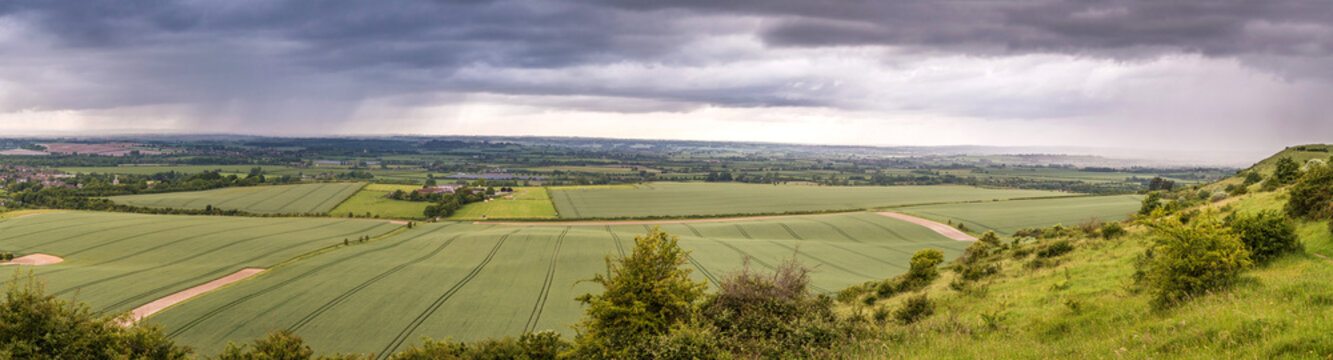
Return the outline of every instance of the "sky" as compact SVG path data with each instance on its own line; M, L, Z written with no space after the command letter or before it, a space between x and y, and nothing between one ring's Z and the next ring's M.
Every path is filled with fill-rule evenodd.
M1063 146L1148 150L1185 156L1262 156L1293 144L1333 142L1333 1L1122 1L714 0L454 1L226 0L0 0L0 136L160 133L221 133L290 136L337 135L526 135L789 142L809 144Z

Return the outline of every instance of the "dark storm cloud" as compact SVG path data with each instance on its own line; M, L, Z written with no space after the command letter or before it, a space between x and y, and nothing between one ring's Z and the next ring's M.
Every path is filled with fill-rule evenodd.
M769 49L808 49L832 46L886 45L924 52L997 55L1052 53L1097 56L1149 56L1182 52L1218 56L1252 56L1294 75L1329 71L1321 62L1333 51L1330 23L1333 2L1323 1L812 1L808 0L672 1L624 0L586 1L509 0L443 1L247 0L225 1L119 0L0 0L0 19L11 19L52 41L27 53L0 53L7 57L52 59L40 69L62 69L95 86L78 87L33 78L22 95L10 95L9 108L89 108L183 103L199 107L201 113L235 117L336 118L367 98L436 92L481 92L512 95L601 96L655 100L672 104L692 103L750 107L779 106L838 106L836 91L793 91L790 77L689 86L663 86L682 82L671 72L636 83L609 83L600 78L549 78L541 73L500 71L612 66L627 63L667 67L705 66L767 56L759 52L696 56L695 42L710 36L736 34L757 36ZM0 77L24 79L34 71L0 59ZM493 76L457 76L468 67L498 69ZM1059 109L1030 111L1036 116L1081 110L1069 106ZM625 111L643 111L643 106L631 106Z

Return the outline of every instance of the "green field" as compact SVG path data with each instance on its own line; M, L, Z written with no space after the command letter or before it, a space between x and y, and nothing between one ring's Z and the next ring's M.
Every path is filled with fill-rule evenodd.
M372 184L363 188L328 213L337 216L344 216L350 214L363 217L366 213L383 218L419 219L424 217L424 210L431 203L389 199L385 196L396 190L409 191L419 189L421 186L409 185L394 185Z
M468 204L459 209L454 215L450 216L450 220L510 219L552 219L557 217L546 188L540 187L516 187L514 194L506 196L498 196L490 201Z
M964 186L926 186L852 187L742 184L732 183L654 183L627 189L552 190L551 196L561 218L606 218L746 214L848 210L856 210L905 205L1020 198L1066 196L1071 194L1051 191L988 189Z
M235 217L150 215L86 212L65 212L23 217L0 221L0 249L21 254L42 253L63 257L65 262L32 268L37 276L46 281L49 292L88 303L95 308L118 312L127 311L151 301L249 267L268 268L295 257L342 243L342 239L381 235L400 226L379 221L294 218L251 218Z
M259 167L272 174L284 175L289 174L293 175L300 169L284 166L262 165L179 165L171 166L163 165L154 166L120 166L98 167L63 167L57 169L68 173L83 174L95 173L108 174L148 175L165 172L189 173L187 174L215 171L225 173L237 173L248 174L254 167Z
M592 283L575 283L605 270L603 256L630 251L633 237L647 232L644 225L588 226L509 226L440 223L424 225L384 240L342 249L294 263L186 302L148 319L165 326L170 335L209 354L231 341L245 341L273 329L291 329L322 351L385 353L416 342L423 336L469 340L550 329L572 336L571 326L584 311L573 297L597 289ZM756 221L662 225L663 230L680 236L682 246L693 251L690 260L696 279L715 279L738 269L747 255L756 269L765 270L799 250L799 259L816 270L811 276L815 291L827 292L872 279L882 279L904 272L912 253L923 248L939 248L952 259L969 243L950 240L920 226L869 213L838 215L806 216Z
M329 211L360 189L363 184L357 183L322 183L316 184L234 187L201 191L116 196L108 198L115 202L137 206L159 208L204 209L210 205L216 208L241 210L254 213L321 213Z
M963 223L971 230L977 232L993 230L1003 236L1009 235L1020 229L1034 227L1045 227L1057 224L1072 225L1086 222L1090 220L1113 221L1124 220L1139 209L1142 199L1141 195L1115 195L1049 199L1020 200L978 203L944 204L898 208L893 211L914 215L942 222Z

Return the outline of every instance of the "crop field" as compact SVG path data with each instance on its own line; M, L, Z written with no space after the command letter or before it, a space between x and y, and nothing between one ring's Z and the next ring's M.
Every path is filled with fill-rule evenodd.
M115 196L108 198L115 202L138 206L160 208L203 209L210 205L216 208L241 210L256 213L320 213L327 212L358 191L364 185L359 183L322 183L316 184L234 187L201 191Z
M369 214L383 218L415 219L424 218L424 210L431 203L389 199L384 197L397 190L409 191L419 189L421 186L409 185L396 185L370 184L356 193L328 213L339 216L353 214L360 216Z
M49 293L89 303L94 308L117 312L126 311L172 293L215 279L247 267L267 268L301 255L343 243L341 239L381 235L400 226L379 221L296 218L259 218L153 215L87 212L65 212L22 217L0 221L0 249L21 255L41 253L63 257L65 261L57 264L31 268L37 276L46 281Z
M873 208L919 204L1010 199L1014 198L1067 196L1071 194L1051 191L986 189L966 186L927 186L853 187L743 184L727 183L656 183L642 185L632 189L553 190L551 196L561 218L611 218L634 217L749 214L869 209Z
M392 237L327 253L297 262L180 304L147 320L164 325L169 335L206 353L214 352L230 341L246 341L273 329L291 329L321 351L388 353L419 341L422 336L470 340L550 329L572 336L571 326L584 311L574 297L598 289L594 284L577 282L605 270L603 256L631 252L634 237L646 233L648 226L627 224L586 226L517 226L445 222L423 225ZM826 292L869 280L886 278L905 272L912 253L923 248L939 248L951 259L969 244L947 239L924 227L871 213L787 217L759 220L661 225L663 230L680 237L682 246L693 251L689 259L695 279L713 281L739 269L747 256L753 269L765 271L796 253L804 264L813 267L812 283L817 291Z
M508 219L550 219L558 217L546 189L542 187L515 187L515 193L507 196L498 196L494 199L486 202L480 202L465 205L448 219L452 220Z
M1139 209L1142 199L1140 195L1115 195L1049 199L1040 199L977 203L944 204L898 208L893 210L942 222L950 221L954 224L961 222L971 230L977 232L992 230L1003 236L1009 235L1018 230L1031 227L1044 227L1058 224L1071 225L1082 223L1090 220L1115 221L1124 220Z
M207 171L216 171L226 173L239 173L248 174L252 168L260 167L268 172L280 175L291 173L293 176L298 169L292 167L267 165L262 166L250 165L180 165L176 166L158 165L156 166L121 166L99 167L62 167L57 170L78 174L87 174L91 173L110 174L148 175L165 172L190 173L201 173Z

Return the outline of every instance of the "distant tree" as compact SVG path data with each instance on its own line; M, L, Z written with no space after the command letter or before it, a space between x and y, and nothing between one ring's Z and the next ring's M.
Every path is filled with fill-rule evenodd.
M1289 157L1282 157L1277 161L1275 170L1272 177L1271 176L1270 181L1275 181L1275 184L1280 185L1290 184L1291 182L1295 181L1300 174L1300 165Z

